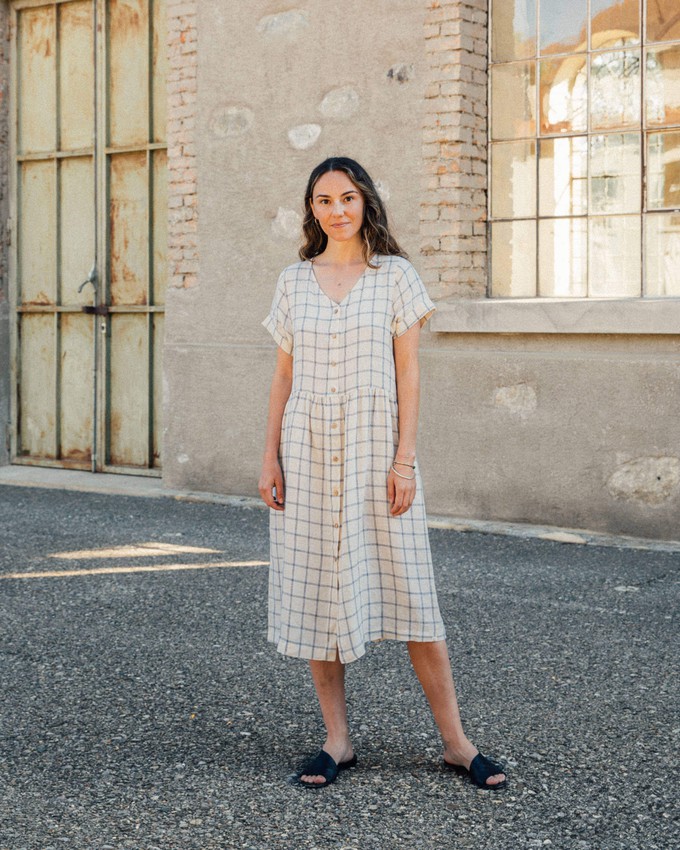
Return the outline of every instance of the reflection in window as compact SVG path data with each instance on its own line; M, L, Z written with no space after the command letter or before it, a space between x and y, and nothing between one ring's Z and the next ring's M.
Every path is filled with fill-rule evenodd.
M504 0L492 0L490 189L491 247L491 294L500 297L601 297L680 296L680 0Z

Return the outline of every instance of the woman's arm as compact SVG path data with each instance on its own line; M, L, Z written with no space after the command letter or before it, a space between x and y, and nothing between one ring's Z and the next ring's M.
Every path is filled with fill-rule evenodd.
M264 454L261 474L258 485L259 492L267 506L276 510L284 510L284 482L278 456L281 436L281 427L284 409L291 392L293 368L293 357L278 347L276 365L271 385ZM273 498L272 487L276 487L276 502Z
M395 459L411 465L415 463L419 405L420 381L418 350L420 331L420 323L418 322L407 331L394 339L394 353L397 389L399 443ZM390 504L390 512L394 517L405 513L410 507L415 497L416 485L414 469L396 463L396 468L405 478L400 477L391 468L388 478L388 500Z

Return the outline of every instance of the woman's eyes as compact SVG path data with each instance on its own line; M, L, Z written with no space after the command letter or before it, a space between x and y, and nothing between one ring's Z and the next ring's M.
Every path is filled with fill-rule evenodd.
M356 196L350 195L343 198L344 203L352 202L356 200ZM318 203L322 205L327 205L330 203L330 199L324 198L323 199L319 199Z

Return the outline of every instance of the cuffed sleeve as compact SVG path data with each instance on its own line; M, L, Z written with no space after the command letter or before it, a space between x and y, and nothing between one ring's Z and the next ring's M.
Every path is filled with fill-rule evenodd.
M391 329L393 338L403 334L417 322L424 325L434 312L436 307L429 297L422 281L415 269L408 261L404 261L402 268L398 270L395 279L393 291L393 317Z
M275 341L286 353L291 354L293 349L293 333L288 298L286 290L284 273L282 273L278 280L270 311L266 318L262 321L262 325L267 329Z

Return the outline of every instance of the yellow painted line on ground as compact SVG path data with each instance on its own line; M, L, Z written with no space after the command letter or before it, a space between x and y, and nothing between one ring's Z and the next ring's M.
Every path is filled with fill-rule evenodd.
M55 578L109 574L193 570L235 567L246 567L269 566L269 561L225 561L223 562L213 562L194 564L182 564L140 565L116 567L107 567L91 569L42 571L0 574L0 579L24 579Z
M79 559L86 560L98 558L149 557L172 554L210 554L219 553L221 550L167 543L152 542L133 545L126 545L103 549L73 551L50 554L48 557L73 560Z

